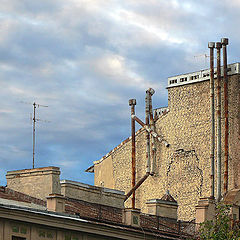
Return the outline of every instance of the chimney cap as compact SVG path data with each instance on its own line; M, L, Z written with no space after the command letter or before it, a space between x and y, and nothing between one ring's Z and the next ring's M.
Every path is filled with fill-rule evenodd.
M209 42L208 44L208 48L215 48L215 42Z
M223 45L228 45L229 41L228 38L223 38L222 37L221 42Z
M136 105L136 99L130 99L129 102L129 106Z
M220 42L216 42L215 46L218 50L219 49L222 47L222 43Z
M149 88L146 92L150 93L150 95L152 95L156 92L155 91L153 88Z

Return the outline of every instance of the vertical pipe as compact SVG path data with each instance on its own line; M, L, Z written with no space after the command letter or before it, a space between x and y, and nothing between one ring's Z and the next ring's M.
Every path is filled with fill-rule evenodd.
M227 67L227 52L228 38L222 38L221 40L223 51L223 59L224 77L224 105L225 119L224 146L225 152L224 171L224 194L226 194L228 190L228 160L229 150L228 145L229 129L228 110L228 86Z
M150 129L153 131L155 131L155 125L153 115L152 100L152 96L155 92L154 89L151 88L147 91L149 91L149 108L150 124ZM150 172L151 175L154 175L155 171L156 157L156 146L155 139L151 134L151 138L152 154L152 161L150 165L151 165Z
M220 55L222 44L219 42L216 43L217 53L217 201L219 202L221 199L221 59Z
M214 199L215 179L215 162L214 158L215 150L215 116L214 97L214 50L215 44L214 42L210 42L209 41L208 46L210 50L210 95L211 121L211 136L210 151L211 171L211 179L210 187L211 195L210 197Z
M147 160L146 169L146 173L150 173L150 134L147 130L146 135L146 162ZM149 97L149 92L147 89L146 93L145 102L145 116L146 126L149 127L149 101L150 95Z
M34 101L33 106L33 170L35 166L34 167L35 163L35 128L36 118L35 114L36 110L36 104Z
M135 121L133 117L135 115L135 111L136 99L130 99L129 102L129 106L131 106L131 125L132 143L132 189L135 185L136 179L136 155L135 138ZM132 202L132 208L135 209L135 191L133 191Z

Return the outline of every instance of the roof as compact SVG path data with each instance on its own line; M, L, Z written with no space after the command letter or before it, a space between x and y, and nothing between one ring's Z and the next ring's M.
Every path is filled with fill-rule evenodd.
M37 214L41 216L47 216L60 219L84 222L118 229L141 233L143 231L147 234L156 236L160 236L164 239L179 239L179 223L181 226L181 235L188 234L187 229L192 226L192 224L175 220L142 213L140 214L141 228L131 227L122 223L123 213L122 209L114 207L88 202L81 200L65 197L65 213L49 212L46 207L46 201L41 200L5 187L0 187L0 218L1 216L1 209L6 209L32 213L33 214Z
M166 192L161 199L162 200L166 201L171 202L177 203L177 201L173 198L168 190Z
M3 200L3 199L11 201L16 202L19 204L21 203L21 205L29 206L29 204L34 206L41 206L46 207L46 201L33 197L28 195L11 189L3 186L0 186L0 198L1 202L7 202ZM38 207L40 208L42 207Z
M109 236L110 232L105 230L106 228L116 230L119 238L123 232L127 232L128 234L137 233L142 235L144 232L144 236L153 236L157 238L163 239L167 239L171 240L180 239L181 234L181 239L185 239L189 235L183 232L179 233L179 223L176 224L176 229L172 228L174 225L165 226L166 228L161 230L148 228L145 226L140 228L124 225L121 223L108 222L99 220L98 219L84 218L80 216L66 213L58 213L45 210L34 209L30 208L11 205L0 204L0 218L8 218L12 220L14 219L14 213L18 215L20 214L24 222L32 223L34 218L34 223L37 223L37 220L41 218L46 220L41 222L47 224L48 222L46 218L52 218L51 222L55 228L58 222L65 224L61 225L65 228L69 228L69 223L71 222L75 223L76 221L77 225L73 224L76 231L76 226L78 226L82 232L84 226L91 226L91 231L93 226L96 231L96 227L97 229L101 233ZM4 214L5 211L10 211L12 214ZM164 225L160 224L161 228ZM38 219L35 217L38 216ZM16 219L19 221L19 218Z

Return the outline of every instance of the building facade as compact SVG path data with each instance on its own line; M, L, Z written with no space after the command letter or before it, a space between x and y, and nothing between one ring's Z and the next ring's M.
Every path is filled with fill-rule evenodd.
M210 197L210 176L211 172L210 163L210 147L211 129L210 98L209 69L201 71L170 77L168 80L168 107L161 112L155 122L156 128L156 132L160 135L170 144L170 148L166 148L163 143L157 142L157 148L155 174L148 177L145 181L136 191L136 207L141 209L143 212L147 212L147 202L151 199L159 199L168 189L178 204L178 218L184 220L191 220L195 218L195 207L201 197ZM131 189L131 155L132 147L131 136L114 149L88 169L89 172L94 172L95 182L95 186L103 186L116 189L127 192ZM228 65L229 129L229 181L228 190L240 188L240 87L240 64L237 63ZM146 167L146 143L145 139L146 131L142 127L136 134L136 175L137 181L144 176ZM222 131L222 146L224 146L224 128L223 79L221 80L222 90L222 115L221 119ZM222 182L224 173L224 147L221 149L222 163ZM125 202L125 206L131 207L131 198ZM215 80L215 93L217 84ZM216 105L216 93L215 95L215 107Z
M124 208L124 201L125 197L124 192L108 188L93 186L74 181L66 180L60 181L60 169L57 167L42 167L44 168L27 169L7 172L7 187L0 186L0 240L93 240L97 239L102 240L115 240L124 239L129 240L146 239L150 240L157 239L167 240L187 239L195 233L195 224L190 222L178 221L176 211L177 207L177 203L169 194L165 194L161 202L150 202L151 214L144 214L138 209L128 209Z

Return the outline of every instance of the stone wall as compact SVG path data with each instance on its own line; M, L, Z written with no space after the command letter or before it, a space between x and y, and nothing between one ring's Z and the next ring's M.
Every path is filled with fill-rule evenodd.
M6 176L7 180L7 187L16 191L41 199L46 200L46 197L50 194L55 193L60 194L61 192L59 174L60 176L60 171L58 167L46 167L42 168L29 169L13 171L8 171Z
M206 197L210 195L210 117L209 80L197 83L174 87L168 89L169 107L169 112L159 118L156 122L156 127L158 134L162 135L170 144L170 148L166 148L162 143L157 142L156 175L147 177L147 179L136 192L136 207L141 209L142 211L147 212L146 203L148 199L161 198L167 189L178 203L178 218L184 220L190 220L195 218L195 207L200 197ZM94 168L95 174L95 185L99 185L103 178L105 186L114 184L114 188L127 192L131 187L131 142L129 137L125 142L117 147L112 151L103 159L95 164ZM239 75L234 75L229 78L229 189L239 187L240 179L239 165L240 155L240 141L239 137L240 131L240 90ZM146 149L145 140L145 131L141 130L137 133L136 142L136 160L137 169L136 176L138 181L145 173L145 153ZM223 182L224 164L224 120L223 101L222 103L222 180ZM112 171L99 167L108 161L108 166L112 165ZM130 200L128 200L125 206L130 207ZM223 98L223 80L222 82L222 100ZM109 180L113 177L113 181Z

